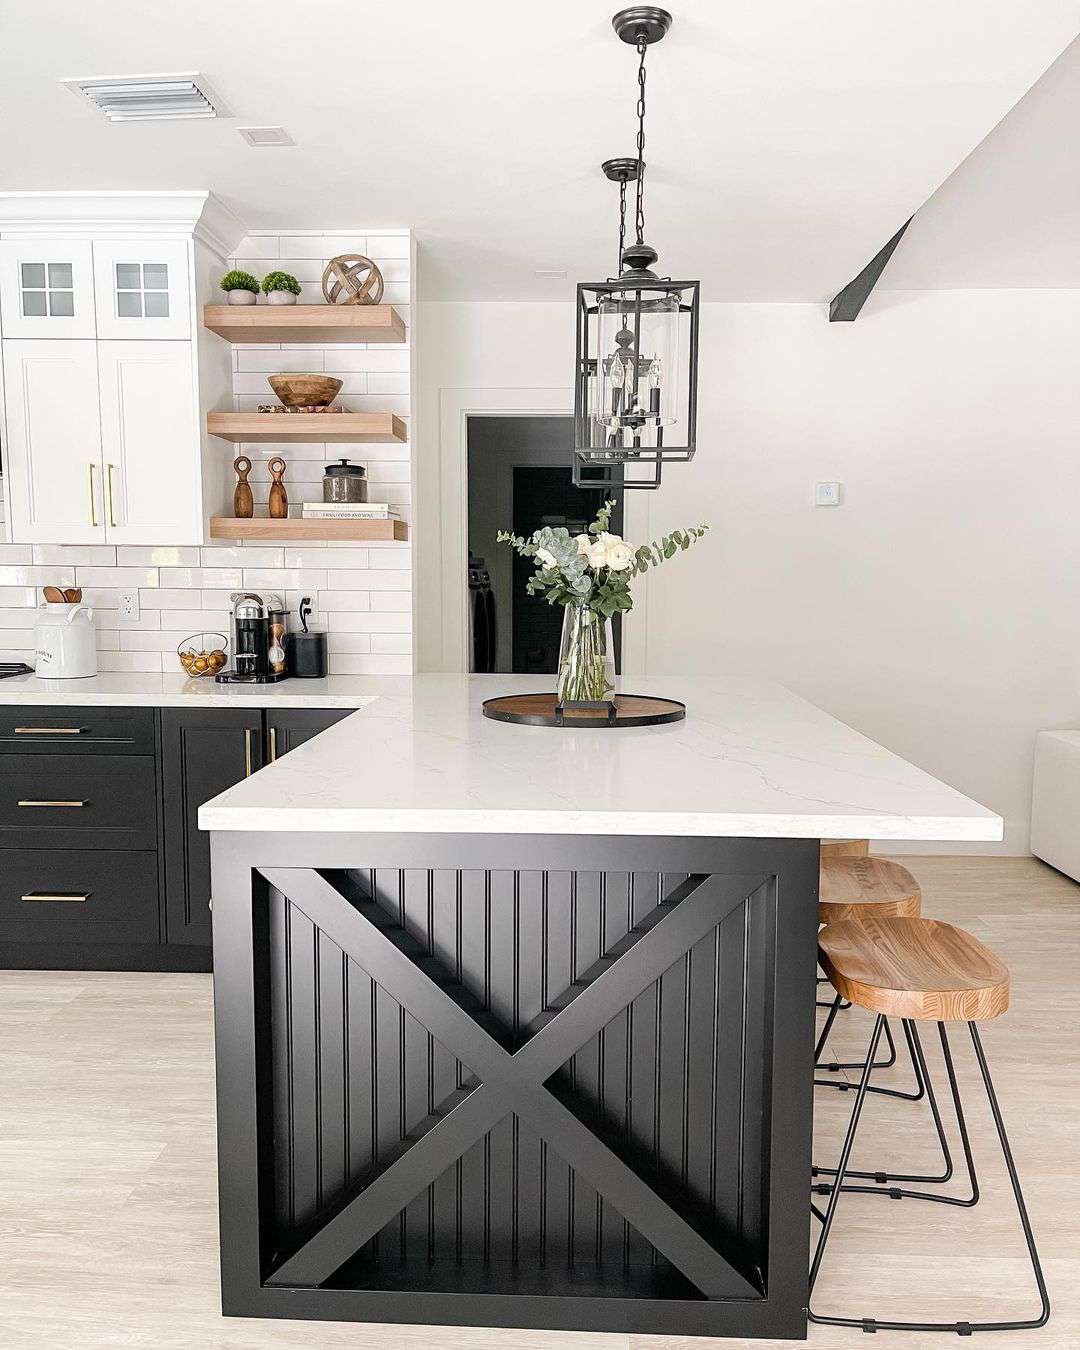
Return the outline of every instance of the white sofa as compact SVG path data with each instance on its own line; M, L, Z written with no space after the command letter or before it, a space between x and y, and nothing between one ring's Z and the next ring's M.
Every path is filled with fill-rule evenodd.
M1031 852L1075 880L1080 880L1080 730L1042 731L1036 737L1031 820Z

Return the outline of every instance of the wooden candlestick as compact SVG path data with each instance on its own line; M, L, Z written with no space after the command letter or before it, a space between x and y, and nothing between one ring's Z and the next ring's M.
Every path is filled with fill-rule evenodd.
M276 456L268 462L268 469L273 479L269 495L269 516L274 519L285 519L288 515L288 496L282 480L286 467L286 462L280 456Z
M252 462L248 457L241 455L234 460L233 467L239 479L234 490L233 509L234 518L249 519L253 517L253 499L252 490L248 482L248 476L252 467Z

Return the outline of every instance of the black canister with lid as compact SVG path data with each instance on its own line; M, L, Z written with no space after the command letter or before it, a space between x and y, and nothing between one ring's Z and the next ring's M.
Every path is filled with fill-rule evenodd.
M288 633L286 640L286 648L289 671L295 678L325 678L328 672L327 639L325 632L308 631L307 620L312 608L310 598L305 596L299 604L299 616L303 631Z
M342 458L337 463L325 465L323 481L323 500L327 503L361 504L367 501L366 469L362 466L352 463L346 458Z

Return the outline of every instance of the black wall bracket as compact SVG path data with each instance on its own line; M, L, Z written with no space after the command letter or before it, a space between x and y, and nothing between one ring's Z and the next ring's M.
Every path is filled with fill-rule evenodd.
M843 288L829 303L829 322L850 322L856 319L911 222L911 216L858 275Z

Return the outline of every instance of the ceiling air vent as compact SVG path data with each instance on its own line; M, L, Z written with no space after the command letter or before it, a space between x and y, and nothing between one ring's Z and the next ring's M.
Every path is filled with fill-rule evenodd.
M154 120L204 119L229 116L228 112L211 90L204 76L196 72L185 72L180 74L101 78L70 79L61 81L63 85L87 100L111 121L118 122Z
M251 146L255 148L282 146L291 146L295 144L292 138L283 127L245 127L237 129L242 138Z

